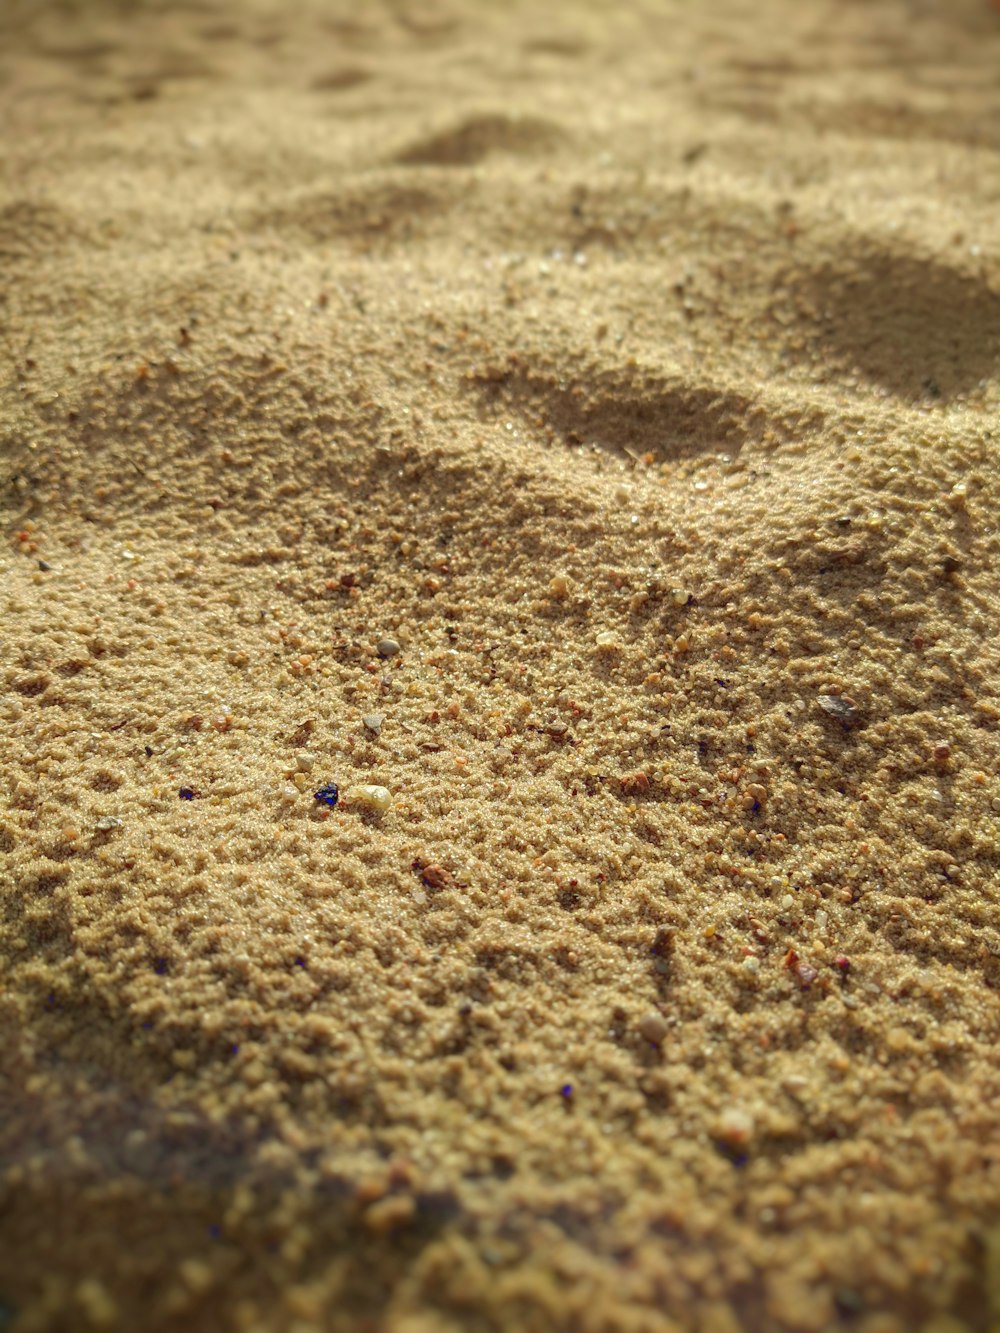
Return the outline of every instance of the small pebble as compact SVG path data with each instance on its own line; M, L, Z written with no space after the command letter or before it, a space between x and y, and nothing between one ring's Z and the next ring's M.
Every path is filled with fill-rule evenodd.
M799 981L800 985L805 989L809 988L816 979L818 975L817 969L803 961L799 961L795 965L794 969Z
M416 1216L416 1202L412 1194L390 1194L368 1205L363 1215L364 1226L371 1232L379 1236L389 1235L410 1225Z
M380 732L384 721L384 715L375 713L364 716L362 720L365 727L368 731L377 736Z
M397 655L400 651L400 646L398 642L391 638L382 638L377 645L377 651L380 657L385 658L389 658Z
M860 711L854 700L847 696L825 695L819 695L817 701L820 707L830 716L848 726L856 722L860 715Z
M596 637L596 644L598 648L606 650L615 648L618 643L617 635L612 631L606 630L599 633Z
M392 796L388 789L384 786L372 784L362 784L351 787L344 795L348 802L364 806L380 813L390 810L392 803Z
M123 820L115 816L105 816L98 819L95 825L95 829L102 832L108 831L115 828L121 827Z
M721 1113L711 1130L712 1137L732 1150L739 1150L747 1147L752 1139L755 1127L753 1117L746 1111L738 1107L729 1107Z
M641 1018L638 1025L642 1038L658 1046L665 1039L669 1032L669 1027L663 1015L652 1011Z
M314 798L319 802L331 808L336 807L339 797L339 790L337 784L331 783L314 792Z

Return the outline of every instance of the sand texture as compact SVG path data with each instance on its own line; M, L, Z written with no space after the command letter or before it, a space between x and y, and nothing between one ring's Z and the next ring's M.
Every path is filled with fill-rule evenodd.
M467 0L1 1L0 62L0 1330L15 1333L995 1333L1000 1324L1000 11L985 0L687 0L486 4Z

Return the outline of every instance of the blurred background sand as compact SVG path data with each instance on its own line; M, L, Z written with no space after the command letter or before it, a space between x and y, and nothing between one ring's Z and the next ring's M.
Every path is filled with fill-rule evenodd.
M1000 13L985 3L484 4L422 0L58 4L6 0L0 13L0 713L0 1328L26 1333L90 1330L581 1330L988 1333L1000 1319L998 472L1000 381ZM389 809L366 805L359 783L387 788Z

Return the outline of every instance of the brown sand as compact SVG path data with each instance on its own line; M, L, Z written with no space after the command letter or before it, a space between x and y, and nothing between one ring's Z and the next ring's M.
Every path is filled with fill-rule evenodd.
M0 817L0 1329L43 1331L612 1330L987 1331L1000 1323L998 683L1000 316L1000 14L984 1L477 5L470 0L90 4L5 0L0 11L0 325L2 329L2 813ZM386 785L390 811L313 799L328 782Z

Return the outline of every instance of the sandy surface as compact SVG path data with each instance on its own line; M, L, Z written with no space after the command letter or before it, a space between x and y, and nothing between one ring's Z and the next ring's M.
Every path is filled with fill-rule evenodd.
M1000 1324L1000 758L1000 530L1000 13L985 3L524 3L4 3L0 11L0 716L0 1328L25 1333L445 1331L986 1333ZM365 805L357 783L388 788L388 810ZM337 783L335 809L312 794Z

